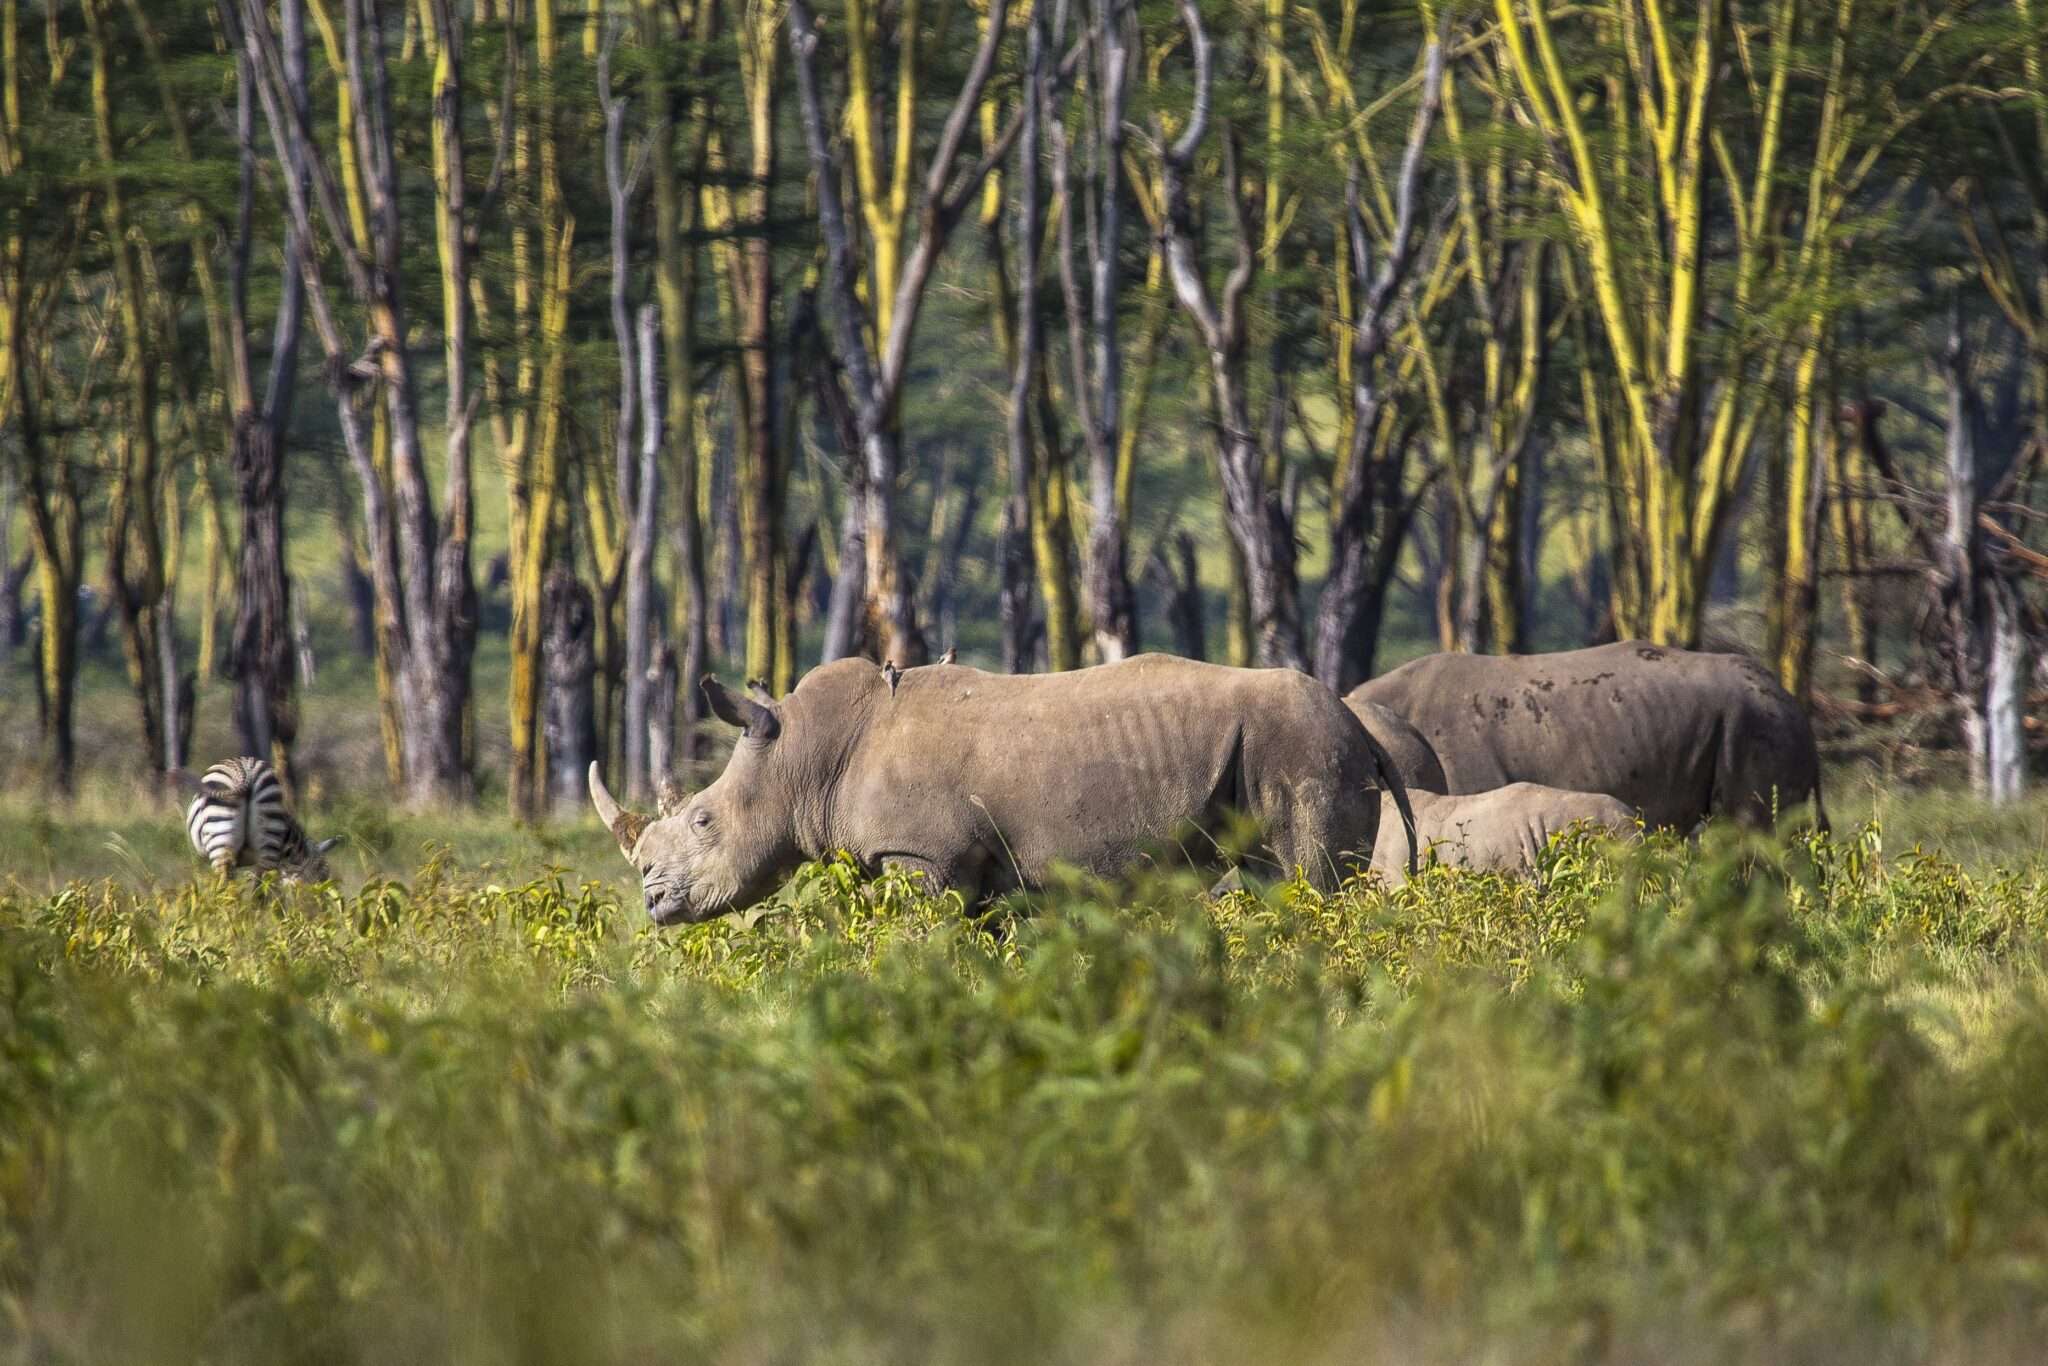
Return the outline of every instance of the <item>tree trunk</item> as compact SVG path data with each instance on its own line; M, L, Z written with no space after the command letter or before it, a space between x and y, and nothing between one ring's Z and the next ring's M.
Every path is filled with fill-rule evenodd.
M1948 399L1945 457L1947 518L1936 563L1948 630L1948 664L1962 711L1972 788L1987 801L2006 802L2018 798L2024 781L2025 743L2022 698L2026 671L2016 595L1988 541L1979 510L1985 487L1995 482L1998 472L1984 469L1979 444L1985 422L1971 378L1959 304L1952 307L1948 341L1939 359Z
M557 562L544 580L544 653L547 660L543 725L549 786L557 811L579 810L584 800L585 774L596 756L594 620L595 611L591 592L567 564Z
M0 557L0 656L21 648L27 638L26 614L23 608L24 589L34 568L34 555L31 551L22 555L19 560L10 563Z
M639 308L636 352L641 428L630 501L624 507L628 517L625 583L625 644L623 708L625 787L639 801L653 795L655 773L649 736L653 727L650 692L657 678L652 662L655 630L655 590L653 570L659 508L660 395L658 375L659 317L657 305L648 302ZM673 728L673 696L667 703Z
M1029 499L1028 492L1020 499L1014 493L1004 501L997 538L1000 573L999 605L1002 637L1002 664L1005 671L1013 673L1029 672L1033 666L1040 629L1035 608L1031 533L1028 524L1019 526L1019 516L1028 519Z
M164 707L164 765L166 772L184 769L189 759L193 715L196 698L196 673L181 666L173 599L168 594L159 609L157 639L159 682Z
M1503 591L1512 591L1515 603L1513 632L1496 639L1496 650L1524 655L1535 648L1533 626L1539 619L1546 530L1544 509L1549 477L1552 469L1552 451L1547 440L1532 441L1524 453L1518 488L1518 534L1514 543L1514 573L1511 583L1503 583Z
M1236 130L1226 126L1223 141L1223 194L1234 217L1234 262L1219 296L1212 297L1202 266L1192 183L1195 155L1207 131L1211 94L1211 45L1193 0L1181 0L1180 8L1195 63L1194 105L1180 137L1160 152L1165 190L1168 267L1175 293L1205 348L1217 415L1216 452L1226 525L1240 556L1253 655L1258 665L1306 669L1294 535L1277 489L1270 488L1250 411L1246 295L1255 271L1253 208L1240 181Z
M2025 693L2029 670L2018 591L2012 583L1994 572L1982 579L1984 601L1979 610L1980 629L1985 638L1986 660L1983 705L1984 794L1993 802L2008 803L2021 799L2026 778Z
M160 440L157 339L146 304L143 265L130 230L112 90L117 59L102 0L87 0L83 7L92 64L91 109L100 176L99 207L112 261L113 286L109 321L120 339L126 406L120 428L106 443L115 465L106 532L107 586L120 614L124 648L150 767L161 773L170 763L165 746L167 709L176 709L175 693L165 695L158 643L168 564L160 516L165 490L165 462Z
M1190 532L1180 529L1165 543L1155 548L1149 561L1146 576L1159 594L1176 653L1185 658L1200 660L1206 658L1206 634L1205 615L1194 538Z
M865 542L867 520L863 490L858 485L848 484L838 540L838 572L834 578L824 627L821 664L861 654L865 629L861 606L866 599L865 586L866 563Z
M534 173L530 190L538 259L536 356L522 357L522 371L538 377L533 402L531 439L519 445L508 488L512 503L510 670L507 703L512 742L508 803L515 820L538 819L547 803L544 787L545 633L545 577L564 550L559 533L566 526L569 424L568 355L575 223L563 191L557 75L560 51L556 0L536 0L533 10L536 77L520 104L530 110ZM524 266L524 252L515 246L515 271Z
M1294 531L1277 490L1267 486L1263 476L1263 458L1250 416L1242 323L1238 324L1236 340L1209 347L1223 425L1217 434L1217 454L1227 527L1242 557L1254 661L1261 667L1306 668Z
M398 731L406 795L415 805L457 799L466 793L465 745L473 594L467 573L469 495L465 421L450 420L447 455L449 504L446 529L437 523L428 486L404 301L402 220L384 30L371 0L347 0L343 71L349 115L344 124L351 176L360 177L358 213L344 209L342 190L306 134L305 122L284 111L291 92L266 6L246 0L239 9L223 3L220 16L245 43L273 142L292 225L305 245L297 262L335 390L337 416L363 498L380 640L380 703ZM350 362L318 276L320 254L314 251L310 185L354 299L366 313L371 337L365 354ZM366 381L377 384L389 439L388 463L366 442L353 391ZM460 143L459 107L445 84L436 83L436 141ZM461 210L459 158L449 184L439 185L442 225ZM460 304L440 320L453 355L460 356L466 324ZM465 383L459 366L450 366L450 404L460 404Z
M1830 462L1825 452L1834 444L1836 429L1822 405L1815 404L1809 387L1800 389L1790 411L1782 475L1784 500L1779 514L1783 535L1777 558L1780 575L1772 586L1771 645L1781 685L1804 705L1810 698L1817 618L1822 520L1825 509L1825 473Z
M1505 473L1487 541L1484 580L1489 628L1487 646L1494 653L1525 653L1527 624L1523 606L1526 592L1524 542L1525 525L1524 504L1527 472L1537 443L1526 441Z
M296 734L290 654L289 585L286 569L281 460L273 427L252 411L235 415L233 461L241 507L242 535L236 622L230 648L236 730L245 754L268 757L289 791L293 790L289 757Z
M1357 172L1347 177L1344 240L1348 258L1337 263L1365 292L1345 340L1350 381L1347 448L1339 453L1340 467L1333 472L1330 534L1331 564L1318 605L1315 629L1314 675L1341 695L1369 676L1386 589L1405 524L1403 478L1408 435L1382 431L1386 381L1380 372L1386 348L1407 314L1407 281L1412 268L1423 151L1442 100L1442 45L1434 37L1425 49L1421 99L1408 138L1397 183L1396 214L1391 241L1375 272L1370 270L1372 242L1360 205ZM1391 449L1392 459L1381 465L1380 443Z
M1827 501L1832 515L1834 538L1841 554L1841 606L1851 657L1865 666L1856 670L1857 699L1873 704L1878 700L1877 647L1872 606L1868 599L1869 579L1866 570L1871 558L1868 500L1858 494L1858 444L1845 439L1841 427L1856 420L1857 404L1837 404L1831 415L1837 429L1829 448L1833 457L1832 478L1835 494Z
M0 667L5 667L13 650L21 644L23 636L22 588L33 559L25 555L17 566L12 549L12 529L17 493L12 467L0 467Z
M284 231L279 301L274 320L268 378L260 410L256 404L248 334L247 281L252 242L256 171L254 67L247 51L237 52L236 126L240 173L238 217L230 281L230 317L235 389L241 405L232 417L231 468L235 476L241 524L241 553L236 575L237 609L229 650L229 673L234 681L233 714L242 753L267 757L288 795L297 792L292 757L297 731L289 641L291 588L287 567L283 476L284 442L294 398L304 287L298 256L304 246L289 222ZM281 7L281 49L286 83L300 120L306 119L306 38L303 0L287 0Z
M695 227L689 210L696 197L684 192L684 169L675 163L676 124L672 107L679 100L661 62L651 62L647 69L649 165L655 210L657 289L661 320L663 375L666 403L666 442L674 471L673 536L678 578L674 638L679 640L682 686L679 697L678 740L684 762L698 757L696 723L703 714L697 681L706 670L708 648L704 540L699 510L693 367L695 359L696 248L687 236ZM651 52L664 44L662 8L655 0L637 0L641 42ZM701 162L705 138L703 101L692 98L684 139L693 167ZM696 42L708 36L709 4L696 7Z
M41 695L44 701L44 734L50 782L57 792L68 797L74 789L75 773L74 707L76 690L79 629L77 611L79 580L76 570L65 568L82 563L83 539L75 520L66 539L70 541L69 554L40 554L39 577L41 604Z
M1456 529L1454 550L1446 554L1446 564L1451 567L1451 631L1449 649L1472 654L1483 650L1489 626L1486 616L1487 598L1485 583L1488 532L1492 521L1492 508L1481 509L1482 525L1469 507L1459 506L1454 512Z
M934 526L928 540L927 559L921 585L921 613L948 649L957 645L958 615L956 585L967 542L979 509L982 488L970 469L956 481L949 478L941 487L942 503L935 501ZM937 513L940 505L948 509L943 519Z
M771 232L772 194L778 167L777 103L782 86L778 73L781 38L773 7L764 7L737 31L748 115L750 157L743 212L737 343L741 354L743 523L747 677L768 680L779 696L793 686L793 658L786 646L790 594L785 527L788 476L781 442L772 327L776 286Z
M352 528L343 524L337 566L349 612L352 643L357 653L364 658L374 657L377 649L377 631L374 587L364 567L362 555Z
M1009 487L1002 525L1004 657L1009 672L1030 672L1034 658L1035 622L1029 578L1038 557L1035 487L1043 475L1035 453L1031 417L1042 354L1040 312L1038 306L1039 253L1044 217L1040 175L1042 121L1047 115L1044 86L1044 35L1047 24L1042 7L1034 7L1026 39L1026 72L1014 177L1017 187L1016 214L1012 235L1016 253L1015 327L1003 329L1004 273L1000 232L992 223L988 242L996 281L997 327L1010 332L1011 378L1006 415L1006 446Z
M653 632L653 565L656 515L659 504L660 397L658 376L659 310L655 303L642 303L636 317L629 301L630 221L641 166L629 174L625 165L624 132L627 101L612 94L610 58L616 30L607 34L597 62L598 94L604 120L604 167L610 207L610 309L619 369L615 459L615 489L624 536L622 583L625 610L620 731L624 789L632 800L643 801L652 793L648 763L648 700L650 651Z
M651 788L656 796L665 800L676 787L675 725L678 683L676 654L671 646L664 641L653 650L645 681L648 694L645 741Z
M786 27L796 70L804 137L812 169L825 250L836 360L846 370L866 484L865 508L866 614L883 656L906 668L924 662L926 654L896 536L895 489L901 450L900 402L915 326L938 257L963 213L1007 148L1005 136L980 161L956 176L966 130L994 68L1006 24L1007 0L991 0L974 57L925 168L915 246L898 264L903 205L907 204L914 129L906 123L898 129L898 151L889 206L866 195L874 269L870 297L863 303L855 287L850 228L839 198L839 171L816 69L819 28L805 0L790 0ZM851 71L855 154L863 181L870 179L872 146L864 57ZM899 55L899 92L909 107L916 100L916 14L905 13ZM849 51L863 51L870 37L857 14L848 27Z
M1038 376L1038 448L1031 487L1033 552L1044 609L1042 639L1045 668L1056 672L1080 668L1080 642L1069 475L1067 448L1061 437L1041 354Z
M70 796L75 780L74 704L76 691L79 635L78 605L84 560L84 520L79 476L43 445L26 344L24 309L10 308L8 343L31 531L33 536L41 614L38 685L48 782L59 795ZM13 281L19 298L25 282L18 273Z
M711 619L716 627L715 651L719 658L729 661L744 658L746 646L742 632L745 610L742 558L744 551L739 462L744 456L736 444L718 443L712 465L712 516L716 539L716 605ZM743 384L734 385L735 392L743 392ZM740 431L734 430L735 441L741 439Z
M1085 601L1099 660L1106 662L1132 655L1139 649L1139 619L1128 559L1125 495L1118 478L1123 433L1122 356L1120 329L1123 163L1135 6L1127 0L1090 0L1093 111L1087 190L1078 203L1066 170L1065 135L1055 119L1052 127L1062 186L1069 204L1060 221L1061 274L1066 297L1074 386L1089 463L1090 526ZM1082 305L1073 278L1073 236L1077 207L1086 218L1090 288L1084 337Z

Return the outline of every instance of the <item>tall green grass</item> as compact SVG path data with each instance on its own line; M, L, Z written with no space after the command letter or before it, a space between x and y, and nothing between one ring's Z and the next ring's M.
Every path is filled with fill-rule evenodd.
M1983 876L1930 854L1889 855L1870 829L1804 848L1562 845L1539 883L1434 871L1394 894L1363 886L1326 899L1298 885L1211 901L1186 879L1072 886L978 919L898 878L865 884L837 864L808 868L759 920L655 933L609 884L490 882L441 863L351 892L102 882L0 894L0 1351L18 1361L852 1361L2031 1361L2048 1326L2048 864Z

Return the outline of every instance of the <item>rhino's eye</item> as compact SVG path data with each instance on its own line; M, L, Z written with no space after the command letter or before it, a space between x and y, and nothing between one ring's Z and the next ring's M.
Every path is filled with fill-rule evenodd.
M692 817L692 827L700 831L710 828L712 818L709 812L700 810Z

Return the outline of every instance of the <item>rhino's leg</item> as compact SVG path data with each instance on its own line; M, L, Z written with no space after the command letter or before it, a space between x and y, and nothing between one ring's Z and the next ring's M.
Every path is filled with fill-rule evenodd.
M920 876L925 890L935 897L951 890L959 890L972 901L979 890L972 879L963 879L958 870L933 859L910 853L885 853L878 860L882 868Z

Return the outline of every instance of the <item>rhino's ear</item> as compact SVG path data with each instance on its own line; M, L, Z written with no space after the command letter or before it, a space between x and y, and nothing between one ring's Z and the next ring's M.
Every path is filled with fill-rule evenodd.
M641 834L651 822L651 817L623 809L612 797L604 783L597 763L592 761L588 773L588 783L593 803L602 819L611 830L623 853L630 859Z
M774 739L779 734L780 724L773 710L750 698L731 693L714 676L706 675L700 685L714 715L729 724L742 728L747 738L765 741Z
M747 694L758 703L764 706L772 706L774 702L774 696L765 681L758 679L749 679L746 684Z

